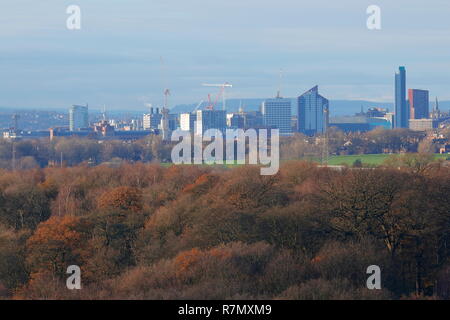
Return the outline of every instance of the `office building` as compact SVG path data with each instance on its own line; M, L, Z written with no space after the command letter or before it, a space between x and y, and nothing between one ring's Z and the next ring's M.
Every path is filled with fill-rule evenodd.
M77 131L81 129L84 129L89 127L88 115L88 105L84 106L74 105L70 108L69 113L69 127L70 131Z
M389 112L388 109L377 107L371 107L365 113L362 109L360 113L357 113L353 116L339 116L330 118L329 122L329 127L335 127L345 132L365 132L373 130L377 128L392 129L393 124L394 114Z
M425 119L429 118L429 91L425 90L413 89L409 89L408 94L409 103L410 111L410 119Z
M383 117L389 112L388 109L379 107L370 107L364 114L364 112L360 115L364 115L367 117Z
M385 116L383 117L389 124L389 128L387 129L393 129L394 125L395 114L391 112L387 112Z
M145 130L158 129L161 123L162 115L162 113L160 113L159 108L150 108L150 113L146 114L144 114L143 119L143 129Z
M406 70L404 66L399 67L399 71L395 75L395 115L394 128L408 128L409 111L406 99Z
M199 135L203 135L206 130L213 129L219 129L223 133L225 133L226 127L226 110L197 110L196 115L195 134Z
M259 111L250 111L244 113L244 128L248 129L249 128L261 128L264 124L263 116L261 112Z
M298 131L307 135L312 135L325 133L327 129L329 121L329 101L318 93L318 86L315 86L300 96L298 98L298 123L297 127Z
M180 116L180 129L183 131L188 131L192 132L194 131L194 127L196 114L190 113L182 113Z
M180 125L179 126L180 119L178 114L173 114L169 113L168 118L168 122L170 131L173 131L177 129Z
M420 119L410 119L409 122L409 128L414 131L427 131L432 130L437 128L439 123L438 121L434 119L429 119L424 118Z
M291 120L292 106L292 100L286 98L276 97L278 98L268 99L263 102L261 110L263 117L263 124L268 128L272 128L279 129L280 136L287 136L292 135Z

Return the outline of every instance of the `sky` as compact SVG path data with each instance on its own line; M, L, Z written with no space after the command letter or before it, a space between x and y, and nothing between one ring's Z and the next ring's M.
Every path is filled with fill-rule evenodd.
M295 97L317 84L322 95L332 100L343 99L389 102L393 100L394 74L399 65L407 66L407 88L429 89L431 97L438 96L442 101L450 98L450 0L317 0L311 1L293 0L86 0L2 0L0 4L0 106L22 108L67 108L71 105L88 103L95 108L106 105L108 109L140 109L150 102L155 106L163 103L163 88L171 88L170 105L199 102L207 99L207 94L217 95L217 89L202 87L202 83L230 83L234 86L226 94L231 98L261 98L275 96L280 84L283 97ZM65 11L69 5L78 5L81 9L81 30L68 30L65 23L69 16ZM381 9L381 30L368 30L366 9L370 5L378 5ZM280 82L280 69L284 71Z

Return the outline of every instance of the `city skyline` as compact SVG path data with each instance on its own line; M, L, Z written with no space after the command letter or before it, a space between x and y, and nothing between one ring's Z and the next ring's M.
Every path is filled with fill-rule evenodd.
M94 3L83 0L75 1L82 9L82 30L70 31L66 29L66 8L71 2L42 1L38 4L24 0L6 3L0 15L0 20L4 26L0 32L4 40L0 45L2 80L0 106L21 108L28 107L60 107L88 101L93 106L106 104L110 109L141 107L148 102L162 106L164 84L160 59L164 56L167 84L171 89L170 106L203 100L214 91L200 86L205 82L219 83L230 82L234 86L227 94L229 98L268 98L275 95L279 85L279 69L283 68L282 96L295 97L315 84L319 84L324 95L333 100L361 100L393 102L392 81L392 70L401 64L408 67L408 87L430 89L430 97L438 96L440 100L450 99L447 56L450 51L450 24L444 15L450 5L447 1L434 0L424 9L418 1L399 0L394 4L384 0L376 1L382 11L382 30L370 31L365 27L369 2L346 0L338 5L320 0L316 4L285 0L275 4L263 1L215 3L207 8L201 0L187 3L179 1L146 3L137 0L121 4L99 0ZM209 12L221 12L220 17Z
M18 301L110 301L127 315L136 310L120 306L121 301L149 301L150 317L193 319L285 318L302 313L308 301L429 301L450 300L450 72L450 0L275 0L126 0L1 0L0 21L0 272L0 303L11 301L16 315Z

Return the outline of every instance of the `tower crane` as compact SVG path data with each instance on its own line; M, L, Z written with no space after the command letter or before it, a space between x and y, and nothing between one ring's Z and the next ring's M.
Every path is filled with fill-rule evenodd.
M222 84L212 84L206 83L202 84L203 86L208 87L217 87L221 88L221 90L219 94L219 96L222 95L223 104L222 107L223 110L226 110L226 88L232 88L232 85L227 82L226 82Z
M161 56L160 61L161 61L162 75L162 79L164 90L163 88L164 97L164 101L162 111L162 116L160 125L162 133L162 137L164 141L166 141L170 139L169 134L170 136L169 121L169 109L168 104L169 104L168 100L171 93L165 82L166 72L163 58Z

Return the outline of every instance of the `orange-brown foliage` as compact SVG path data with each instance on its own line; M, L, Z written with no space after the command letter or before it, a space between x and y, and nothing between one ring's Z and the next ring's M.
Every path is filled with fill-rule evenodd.
M112 209L129 210L134 212L138 212L142 210L143 205L142 200L142 193L140 189L132 187L118 187L106 192L105 192L99 197L98 202L98 207L101 209Z

